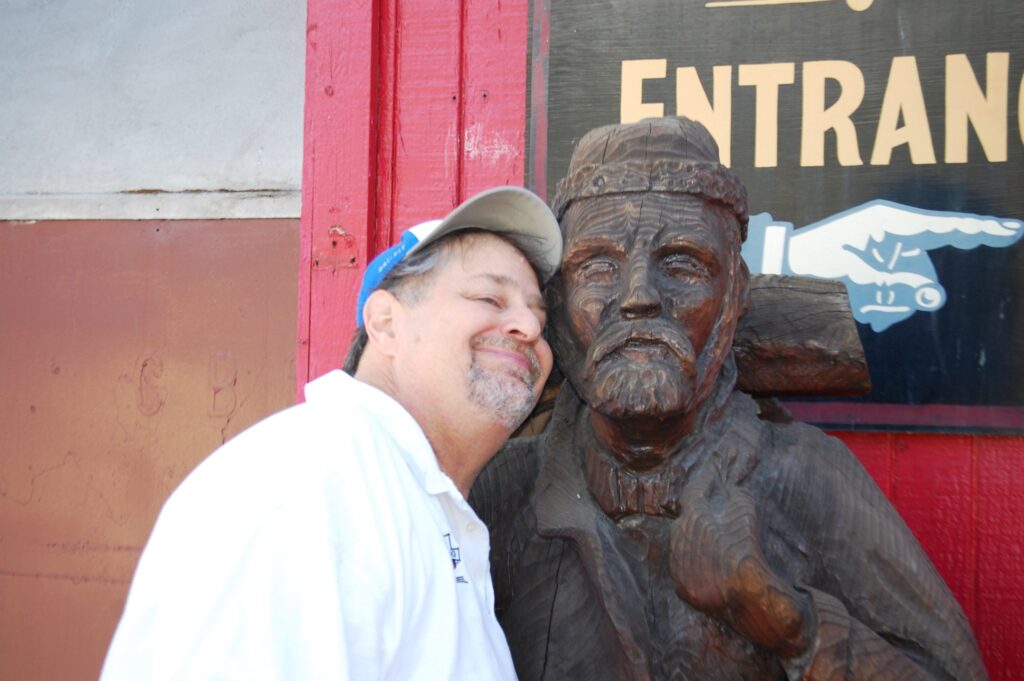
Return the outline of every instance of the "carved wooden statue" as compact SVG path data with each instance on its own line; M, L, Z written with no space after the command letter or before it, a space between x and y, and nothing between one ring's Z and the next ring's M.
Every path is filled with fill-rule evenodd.
M703 126L685 119L661 119L593 130L580 140L553 204L565 236L564 268L548 289L549 334L565 383L557 397L549 425L541 435L513 440L479 478L470 500L492 528L492 566L500 621L506 631L520 678L569 680L798 679L986 679L969 624L948 589L901 519L851 453L839 441L810 426L759 419L758 403L737 388L736 328L750 301L749 275L739 255L747 224L746 190L718 160L717 147ZM750 350L749 338L745 359L751 366L766 360ZM830 372L817 371L825 393Z

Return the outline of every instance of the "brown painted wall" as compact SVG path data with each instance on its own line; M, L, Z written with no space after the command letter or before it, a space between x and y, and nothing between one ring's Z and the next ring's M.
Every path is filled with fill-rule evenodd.
M136 561L164 499L195 464L227 438L293 401L299 221L271 220L0 222L0 679L24 681L95 679L123 604Z

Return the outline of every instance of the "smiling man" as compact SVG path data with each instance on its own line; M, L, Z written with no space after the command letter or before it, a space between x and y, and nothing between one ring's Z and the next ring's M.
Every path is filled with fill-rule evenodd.
M306 402L259 422L214 453L185 480L166 504L138 566L124 614L107 657L102 680L113 680L515 679L508 647L494 616L494 597L488 563L488 531L464 499L479 472L533 408L552 367L552 353L542 335L546 316L539 286L559 267L562 241L553 215L540 199L525 190L507 187L483 192L455 209L447 218L417 225L368 266L358 304L359 327L345 366L306 385Z

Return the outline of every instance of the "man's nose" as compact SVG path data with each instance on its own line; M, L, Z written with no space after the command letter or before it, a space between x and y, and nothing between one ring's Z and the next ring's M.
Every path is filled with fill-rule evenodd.
M644 257L632 257L628 262L623 282L623 296L620 306L620 312L624 318L637 318L658 316L662 310L660 294L653 280L654 274L651 269L651 265L648 259Z
M543 326L535 311L525 304L510 306L506 311L502 331L507 335L527 343L532 343L540 337L543 330Z

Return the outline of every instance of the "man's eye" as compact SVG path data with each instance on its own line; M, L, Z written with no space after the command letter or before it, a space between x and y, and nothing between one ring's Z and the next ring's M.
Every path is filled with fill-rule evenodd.
M608 258L592 258L585 261L579 265L578 270L579 275L586 279L598 279L608 277L615 273L617 266L615 262Z
M498 309L502 308L503 304L501 300L495 297L489 296L479 296L475 299L478 301Z
M663 270L670 276L677 278L707 278L709 275L709 269L698 259L688 254L674 253L662 258L661 263Z

